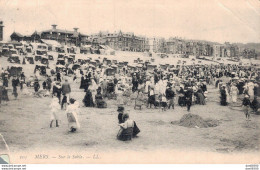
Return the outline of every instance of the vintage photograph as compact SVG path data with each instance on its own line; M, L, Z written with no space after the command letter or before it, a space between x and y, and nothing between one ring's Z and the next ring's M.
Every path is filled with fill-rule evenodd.
M260 0L254 0L0 0L0 154L5 156L0 158L0 162L16 164L47 164L130 163L139 163L218 164L259 164L260 160L259 144L260 100Z

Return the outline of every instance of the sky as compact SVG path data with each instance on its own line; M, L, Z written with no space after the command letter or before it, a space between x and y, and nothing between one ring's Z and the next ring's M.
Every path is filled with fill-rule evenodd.
M52 24L58 24L57 28L69 30L73 30L74 27L78 27L80 32L87 34L96 33L100 31L108 31L112 32L121 30L124 32L133 32L137 35L141 35L149 37L179 37L187 39L206 40L222 43L227 42L239 42L243 43L254 42L260 42L260 0L0 0L0 18L4 23L4 40L9 40L11 33L15 31L25 35L31 35L35 30L40 31L50 29Z

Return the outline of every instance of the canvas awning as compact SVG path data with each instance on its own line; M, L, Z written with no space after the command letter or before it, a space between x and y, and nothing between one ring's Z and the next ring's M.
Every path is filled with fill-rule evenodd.
M83 49L91 48L92 45L85 45L80 48Z
M42 42L50 46L61 47L61 44L54 40L49 40L41 39Z

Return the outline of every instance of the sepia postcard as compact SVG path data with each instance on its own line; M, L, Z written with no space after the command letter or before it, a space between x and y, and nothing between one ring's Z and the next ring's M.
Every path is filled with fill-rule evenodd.
M260 164L259 144L260 128L260 0L255 0L0 0L0 164L177 164Z

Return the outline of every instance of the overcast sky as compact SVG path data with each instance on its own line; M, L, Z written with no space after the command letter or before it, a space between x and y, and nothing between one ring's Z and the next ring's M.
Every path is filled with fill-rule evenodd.
M226 41L233 42L260 42L260 0L0 0L0 19L4 21L4 39L9 40L10 34L14 31L24 34L32 34L35 30L40 31L51 28L51 24L57 24L58 28L71 30L75 27L80 27L79 31L86 34L95 33L101 31L116 31L121 30L127 32L133 32L138 35L151 36L159 36L167 38L172 36L182 37L188 39L195 39L215 41L222 43Z

